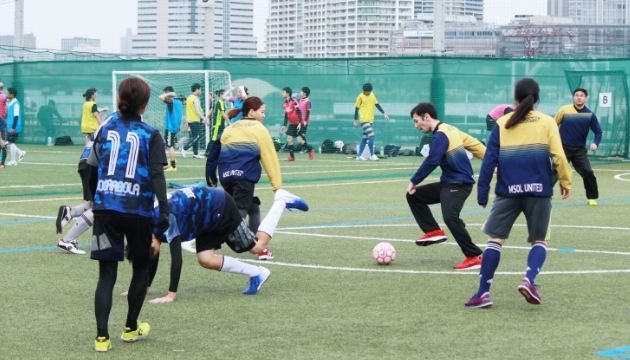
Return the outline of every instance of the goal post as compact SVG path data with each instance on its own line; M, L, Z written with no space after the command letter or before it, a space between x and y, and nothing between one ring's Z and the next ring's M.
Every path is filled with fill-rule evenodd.
M138 77L143 79L149 84L151 91L151 95L147 109L143 116L143 121L164 133L165 108L165 104L158 99L159 95L163 93L163 89L168 86L172 86L178 97L187 98L191 93L191 86L196 83L201 84L203 91L199 97L203 105L206 116L212 113L213 102L209 95L214 95L217 90L223 90L228 91L231 83L231 77L229 72L220 70L166 70L164 71L112 71L112 110L117 112L117 90L120 83L123 80L130 77ZM209 142L210 138L210 130L208 126L205 126L205 142L203 146ZM186 117L186 107L184 106L182 117L182 125L185 121ZM183 131L182 127L179 131Z

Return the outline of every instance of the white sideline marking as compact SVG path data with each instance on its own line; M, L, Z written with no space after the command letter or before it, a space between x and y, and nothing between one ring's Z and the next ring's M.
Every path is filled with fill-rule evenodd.
M317 265L287 263L272 261L244 259L240 259L238 260L260 264L281 266L299 268L330 270L340 271L359 272L390 273L438 275L470 275L479 276L479 271L430 271L408 270L398 270L380 269L360 268L340 267ZM541 271L538 275L565 275L588 274L605 274L626 273L630 273L630 269L620 269L618 270L588 270L566 271ZM523 276L523 271L518 272L496 272L495 275L516 275ZM394 265L387 265L381 267L388 267Z
M278 228L277 231L293 230L297 230L318 229L336 228L379 227L417 227L417 224L413 224L386 224L344 225L318 226L290 227L282 228ZM618 227L596 226L570 225L556 225L552 224L551 227L568 228L598 229L609 230L619 230L630 231L630 228L626 227ZM470 224L465 224L468 226L482 226L485 225L480 223L478 224L472 223ZM527 225L525 224L515 224L512 226L524 227ZM438 224L442 226L447 226L444 224Z
M76 167L78 163L71 164L59 163L47 163L29 162L23 161L22 164L42 165L61 166L72 166Z
M76 186L80 186L83 184L79 183L71 183L73 184L67 183L69 184L56 184L36 185L18 185L0 186L0 189L7 189L28 188L36 188L55 187L63 187Z
M625 176L630 175L630 173L622 173L624 174L619 174L614 176L614 179L622 181L630 182L630 179L625 179L621 177Z

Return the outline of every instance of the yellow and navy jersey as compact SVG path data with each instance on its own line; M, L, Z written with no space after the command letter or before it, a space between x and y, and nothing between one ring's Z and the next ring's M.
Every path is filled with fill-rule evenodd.
M498 119L490 137L485 157L481 167L478 188L478 203L485 206L488 202L489 192L494 170L498 165L497 179L495 192L497 196L510 197L535 196L540 197L549 197L553 196L552 179L555 164L561 187L567 190L571 189L572 173L563 150L557 125L551 117L540 112L533 110L526 115L524 120L514 125L509 129L504 128L506 123L514 113L509 114Z
M472 167L467 155L466 150L470 151L474 155L483 160L486 149L482 143L453 126L440 122L435 129L429 155L425 160L416 173L410 180L414 184L419 184L439 165L443 171L439 182L451 184L474 184L475 182Z
M97 104L93 101L86 101L82 108L82 112L81 133L94 133L97 129L99 125L98 121L93 113L98 112Z
M379 102L372 91L369 96L362 93L357 97L355 104L355 108L359 108L359 119L358 119L360 123L366 122L373 123L374 119L374 108Z
M594 113L589 109L586 106L580 110L576 109L574 105L562 106L555 117L555 121L560 127L561 144L574 147L585 147L589 129L593 131L595 135L593 143L599 146L602 136L602 131L598 120Z
M274 191L282 187L282 181L279 162L273 141L267 129L259 121L248 119L242 119L225 129L219 139L212 146L206 163L206 178L209 185L217 185L216 171L218 166L220 183L224 184L235 181L245 181L258 182L262 173L261 164L268 176Z
M199 114L198 115L196 107L199 104L195 104L196 100L198 102L198 98L200 98L196 95L192 94L187 98L186 103L186 121L189 122L200 122L201 118ZM203 109L200 109L201 113L203 113Z

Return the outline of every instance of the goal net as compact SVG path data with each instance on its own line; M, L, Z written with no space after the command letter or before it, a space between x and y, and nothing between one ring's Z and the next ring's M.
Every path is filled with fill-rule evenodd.
M113 103L111 108L112 112L117 110L117 90L120 82L129 77L140 77L150 85L151 95L147 109L143 116L143 121L152 126L164 135L165 111L165 104L158 98L165 87L171 86L178 97L187 98L191 93L191 86L196 83L201 85L202 92L199 98L206 115L211 114L216 96L215 92L219 90L229 90L231 82L230 72L224 71L216 71L204 70L194 71L183 70L179 71L112 71L112 83ZM184 105L182 125L179 137L180 142L187 137L184 127L186 116L186 107ZM206 125L201 139L205 139L205 143L199 146L205 148L211 133Z

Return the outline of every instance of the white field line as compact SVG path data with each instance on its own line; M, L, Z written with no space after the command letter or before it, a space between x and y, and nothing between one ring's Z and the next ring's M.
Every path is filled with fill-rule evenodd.
M294 230L321 229L334 228L353 228L376 227L417 227L417 224L406 224L386 224L344 225L318 226L290 227L282 228L278 228L277 231ZM563 225L551 224L552 228L556 227L561 228L573 228L592 229L613 230L617 230L630 231L630 228L626 227L619 227L597 226L573 225ZM485 224L477 224L474 223L465 225L469 226L482 226ZM514 224L514 226L522 227L526 227L526 224ZM445 226L445 224L440 224L441 226Z
M81 197L77 196L78 197L57 198L41 198L37 199L19 200L4 201L0 201L0 204L17 203L38 202L51 201L55 201L55 202L59 201L72 200L78 200L82 199Z
M312 269L340 271L359 272L386 273L408 274L429 275L470 275L479 276L479 271L430 271L385 269L386 265L381 269L360 268L340 267L317 265L300 264L271 261L266 261L246 259L238 259L246 262L276 266ZM603 274L630 273L630 269L620 269L618 270L588 270L566 271L541 271L539 275L572 275ZM516 275L523 276L523 271L519 272L496 272L495 275Z
M31 162L23 161L22 164L41 165L60 166L72 166L76 167L78 166L78 162L72 164L64 163L47 163Z
M357 240L372 241L408 242L409 243L414 242L414 240L402 239L367 237L337 235L333 235L310 233L283 231L275 231L278 233L288 235L296 235L312 237L332 238ZM618 252L599 250L579 250L577 249L572 252L589 253L596 254L619 255L630 256L630 252ZM512 246L504 245L503 248L507 249L530 250L531 247L527 246ZM454 242L444 242L445 245L458 245ZM558 251L558 248L548 248L549 251ZM485 244L479 244L478 247L485 247Z
M619 174L614 176L614 179L622 181L630 182L630 179L624 179L623 176L625 176L630 175L630 173L622 173L624 174Z
M0 215L9 216L19 217L34 218L39 218L56 219L56 217L46 216L28 215L24 214L6 213L0 213Z
M65 184L53 184L33 185L16 185L0 186L0 189L9 189L28 188L35 188L56 187L64 187L77 186L81 186L81 183L69 183Z

